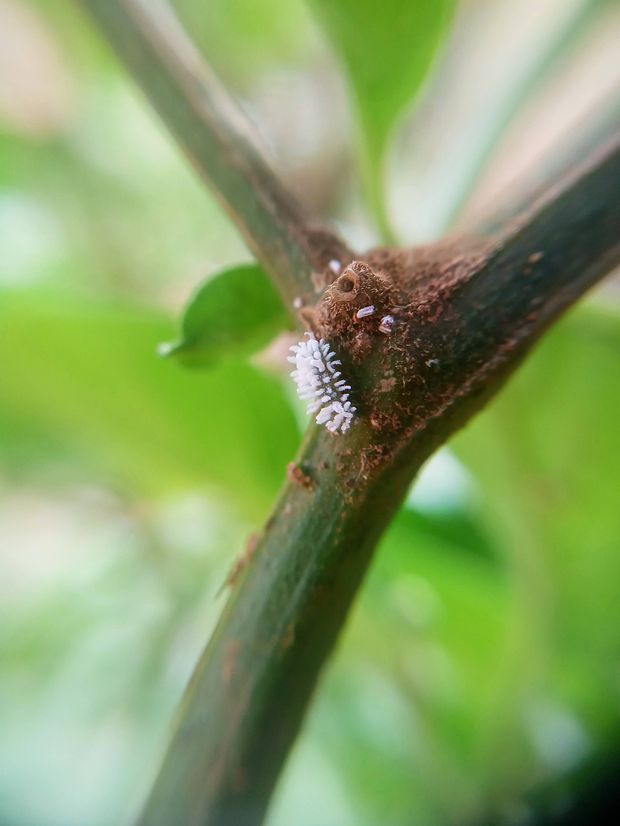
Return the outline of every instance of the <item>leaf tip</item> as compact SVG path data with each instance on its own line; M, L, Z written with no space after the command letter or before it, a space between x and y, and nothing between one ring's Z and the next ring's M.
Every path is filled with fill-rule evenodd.
M161 342L157 344L156 351L157 355L161 358L167 358L176 353L182 346L182 342Z

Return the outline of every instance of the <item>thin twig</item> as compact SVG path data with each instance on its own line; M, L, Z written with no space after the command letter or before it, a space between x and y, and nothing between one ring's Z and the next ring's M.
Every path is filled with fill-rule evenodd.
M310 228L300 206L286 190L252 142L252 129L239 106L230 98L181 27L169 6L160 0L80 0L134 76L203 179L207 181L241 232L249 247L278 287L289 305L298 297L313 301L312 272L322 272L333 257L342 260L348 257L345 245L333 234L319 229Z

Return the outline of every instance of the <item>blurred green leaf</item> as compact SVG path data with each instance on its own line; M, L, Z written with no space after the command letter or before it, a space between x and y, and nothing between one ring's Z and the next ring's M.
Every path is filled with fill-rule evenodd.
M448 26L454 4L453 0L388 0L378 3L373 0L309 0L346 69L358 109L363 136L363 164L370 200L379 220L384 225L382 160L396 120L420 88Z
M302 0L213 0L206 4L200 0L174 0L174 6L189 33L209 57L209 62L220 70L228 82L250 89L262 72L284 62L288 65L295 64L308 50L311 33L307 24L308 11Z
M229 494L253 516L262 515L282 480L284 467L296 448L298 433L286 393L278 380L249 365L229 362L201 376L181 371L156 357L155 345L170 333L170 322L159 313L125 305L102 306L80 298L31 290L24 292L3 292L0 301L0 360L3 366L0 387L0 423L21 420L23 429L36 429L93 462L119 485L155 494L173 489L211 485Z
M288 325L288 316L282 301L274 286L258 264L246 264L226 269L207 280L192 297L183 315L180 341L161 344L159 350L161 356L174 356L186 365L211 367L222 358L246 357L264 346L279 332Z
M489 767L499 784L527 782L528 772L522 761L523 719L535 709L557 706L591 748L607 745L616 716L617 675L620 664L620 629L614 617L620 596L620 558L617 551L620 528L618 493L620 486L620 430L616 421L620 400L620 317L613 313L604 315L590 307L581 309L551 332L502 394L453 444L478 482L483 498L481 515L502 554L513 584L515 602L502 688L496 703L496 729L488 748ZM536 738L544 738L537 759L556 772L579 759L579 753L554 746L553 718L548 732L538 723ZM497 758L499 742L503 743L501 760ZM531 739L530 748L540 741Z

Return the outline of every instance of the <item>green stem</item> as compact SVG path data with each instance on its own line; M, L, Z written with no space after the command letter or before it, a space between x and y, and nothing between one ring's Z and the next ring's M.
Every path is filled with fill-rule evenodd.
M360 150L362 173L368 203L382 244L394 244L396 240L389 213L385 180L385 161L373 162L371 149L361 146ZM377 152L380 158L385 154L385 147L381 147Z
M313 301L314 289L311 278L313 272L321 272L332 258L351 260L345 246L334 234L318 229L310 229L300 207L282 185L251 141L252 128L241 110L228 95L187 36L167 5L157 0L80 0L136 79L198 172L209 184L241 232L249 247L279 288L289 306L297 296Z
M312 427L299 461L312 480L311 485L292 482L286 487L265 532L234 589L216 631L196 669L181 708L177 728L141 822L148 825L177 823L225 826L244 826L261 823L273 788L299 727L323 664L328 659L377 542L403 498L413 470L411 465L396 474L391 466L370 474L364 467L372 435L361 425L345 439ZM417 463L427 457L425 449Z

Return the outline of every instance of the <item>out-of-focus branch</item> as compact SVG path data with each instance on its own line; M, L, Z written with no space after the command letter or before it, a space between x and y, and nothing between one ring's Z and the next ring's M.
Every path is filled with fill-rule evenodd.
M604 5L600 0L583 0L572 5L570 12L561 22L557 22L553 33L547 45L528 68L520 72L518 81L504 98L496 115L472 154L458 195L453 204L447 223L450 227L466 205L477 183L514 118L542 84L578 39Z
M620 95L615 93L600 100L583 120L580 129L567 134L559 145L554 145L550 151L544 153L540 160L530 166L529 172L514 179L493 203L488 204L478 213L474 213L458 225L457 231L484 234L501 233L517 215L524 212L541 197L546 197L551 187L569 179L572 171L581 167L585 159L591 158L596 151L607 144L620 134Z
M279 288L289 306L296 297L314 301L312 273L324 271L331 259L350 260L345 245L331 232L309 227L301 208L283 186L252 142L252 130L239 106L230 98L185 33L169 7L163 0L79 0L88 11L140 85L203 179L207 181L241 232L249 247Z

